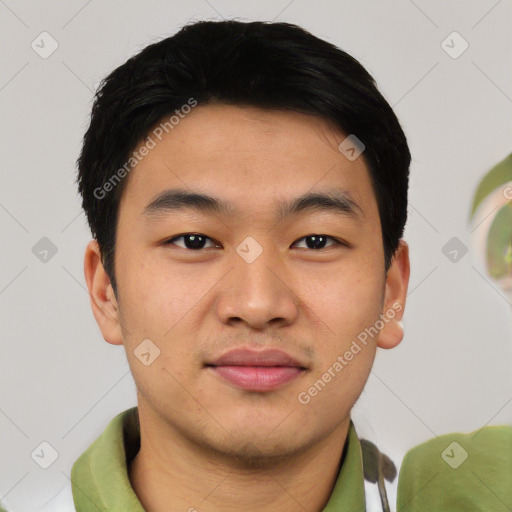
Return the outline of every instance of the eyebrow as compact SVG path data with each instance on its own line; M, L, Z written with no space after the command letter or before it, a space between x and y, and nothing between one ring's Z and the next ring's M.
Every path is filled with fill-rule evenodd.
M193 192L183 189L169 189L160 193L145 206L142 215L148 218L158 217L162 214L186 210L194 210L201 213L220 214L226 216L237 216L238 211L233 204L221 199L203 193ZM347 217L359 222L365 217L363 209L352 199L348 191L337 189L332 189L325 192L310 192L289 201L281 201L277 203L277 221L280 222L290 215L318 211L324 211Z

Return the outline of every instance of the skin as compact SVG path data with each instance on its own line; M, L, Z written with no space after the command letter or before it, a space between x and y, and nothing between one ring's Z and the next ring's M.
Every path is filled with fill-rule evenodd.
M270 111L247 107L198 105L131 170L120 204L115 261L118 294L116 298L102 264L98 245L93 239L86 248L84 269L94 315L106 342L124 346L137 389L142 445L128 471L133 488L146 510L251 511L320 511L327 502L338 475L340 459L348 431L351 411L367 380L378 347L389 349L399 344L404 336L401 324L410 272L407 242L402 240L387 275L384 271L384 255L377 203L363 157L350 161L337 148L345 136L321 118L287 111ZM229 349L239 347L277 347L300 359L307 369L297 378L273 391L249 393L227 382L203 366ZM289 200L309 191L322 192L334 188L346 190L363 211L360 221L328 211L307 211L276 222L275 201ZM207 214L191 210L163 212L149 219L141 212L161 191L177 187L208 194L233 203L236 214ZM361 333L397 302L403 307L307 405L298 402L298 394L309 389ZM148 337L162 351L148 367L133 354L138 345ZM235 250L248 235L256 239L264 252L249 264ZM183 237L166 242L189 232L209 237L201 250L187 249ZM309 248L305 236L329 235L322 249Z

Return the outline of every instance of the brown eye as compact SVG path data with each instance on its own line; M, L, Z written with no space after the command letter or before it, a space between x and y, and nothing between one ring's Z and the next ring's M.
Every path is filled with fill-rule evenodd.
M196 250L204 249L206 241L211 240L210 238L204 235L200 234L194 234L190 233L190 234L179 235L168 240L164 245L177 245L183 248L183 246L174 243L176 240L183 239L184 247L185 249ZM215 247L215 244L212 245Z
M325 235L319 235L309 235L300 239L306 241L306 248L311 249L318 250L326 248L325 244L328 239L334 240L332 241L336 242L332 245L345 245L332 237Z

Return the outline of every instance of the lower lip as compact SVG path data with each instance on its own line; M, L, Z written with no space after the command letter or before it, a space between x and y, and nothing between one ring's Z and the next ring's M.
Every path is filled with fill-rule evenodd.
M240 388L251 391L267 391L275 389L296 378L303 373L303 369L296 367L265 367L243 366L217 366L210 368L217 374L232 384Z

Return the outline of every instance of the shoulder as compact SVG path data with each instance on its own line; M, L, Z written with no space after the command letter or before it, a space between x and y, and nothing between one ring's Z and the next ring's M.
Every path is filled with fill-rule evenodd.
M471 433L453 433L440 436L423 443L408 451L403 460L400 471L398 487L398 510L413 510L418 512L430 510L446 510L452 512L472 510L477 511L486 510L503 511L512 509L512 426L492 426L482 428Z

